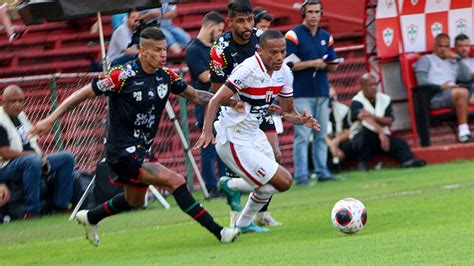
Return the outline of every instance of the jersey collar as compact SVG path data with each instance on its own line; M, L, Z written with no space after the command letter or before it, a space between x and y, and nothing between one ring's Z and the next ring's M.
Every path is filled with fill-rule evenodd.
M256 60L259 66L263 73L268 75L267 71L259 54L257 53L259 52L255 52L255 54Z

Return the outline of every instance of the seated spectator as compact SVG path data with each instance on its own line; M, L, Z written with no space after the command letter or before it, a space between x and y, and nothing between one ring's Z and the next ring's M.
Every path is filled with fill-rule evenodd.
M9 4L5 3L4 4L0 6L0 22L3 26L10 42L11 42L20 38L24 32L25 31L15 31L13 25L12 25L10 16L8 13L8 5Z
M170 5L167 3L163 3L161 9L155 9L151 10L140 17L140 20L149 21L147 20L157 19L160 24L160 28L164 34L168 45L168 50L172 53L177 54L181 53L183 49L187 46L190 41L190 35L185 31L183 29L173 25L172 20L174 18L178 15L175 5Z
M469 84L471 79L468 69L460 60L456 59L456 55L450 49L450 39L447 34L441 33L435 39L434 49L432 54L422 56L415 65L415 72L418 85L433 85L438 87L437 91L430 100L430 107L434 109L441 108L445 108L449 107L454 109L456 113L458 124L458 141L462 143L470 142L474 141L468 126L468 113L467 109L469 92L467 88L459 84Z
M332 170L337 170L345 159L352 157L352 149L349 137L349 131L350 127L349 120L349 107L339 102L338 103L336 90L331 86L329 91L330 101L329 108L330 110L326 142L328 146L328 167Z
M10 192L8 188L5 184L0 184L0 207L4 206L9 200L10 196Z
M375 78L371 73L366 73L361 76L360 82L361 90L353 97L350 108L350 118L352 122L350 130L350 137L353 144L353 151L358 160L358 169L368 171L368 163L373 154L385 154L395 158L399 161L402 167L420 167L426 165L426 160L415 159L406 141L400 138L391 135L390 127L394 120L390 96L377 91L377 83Z
M273 20L273 16L264 9L261 7L255 7L253 11L254 17L254 22L255 28L265 31L269 29Z
M52 209L59 212L67 210L72 196L72 174L74 166L74 158L69 152L59 152L44 156L35 139L27 137L27 131L31 128L31 124L23 110L25 98L22 89L15 85L10 85L3 91L2 107L0 107L0 182L3 183L20 181L23 184L25 207L26 212L24 218L29 218L40 215L41 210L40 195L40 185L42 176L53 176L54 180L54 193L52 199Z
M217 40L222 33L225 26L225 20L222 15L215 11L211 11L204 16L201 28L197 37L190 44L186 49L185 60L188 66L191 75L192 85L195 89L210 91L211 85L209 69L210 65L210 52L212 44ZM219 176L225 176L225 165L218 156L213 143L201 149L201 162L202 174L207 188L209 192L209 198L217 198L225 195L219 192L217 186L217 180L215 175L216 163L219 171ZM197 120L198 127L202 130L204 121L205 105L196 105L194 110Z
M467 35L463 34L459 34L455 39L455 46L456 52L460 57L462 59L462 63L464 63L469 70L471 76L470 91L469 105L474 105L474 58L470 56L471 48L470 41Z
M112 34L111 40L109 44L108 51L107 55L108 59L112 66L125 63L131 60L138 55L139 51L136 46L128 47L129 43L131 42L133 33L139 21L140 13L135 10L130 10L128 14L126 22L117 28Z

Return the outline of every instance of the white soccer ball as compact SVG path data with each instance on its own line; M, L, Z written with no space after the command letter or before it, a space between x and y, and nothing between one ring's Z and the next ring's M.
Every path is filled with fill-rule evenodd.
M334 206L332 210L331 217L333 225L338 229L344 233L351 234L357 232L363 228L367 220L367 214L366 209L363 203L358 200L354 198L346 198L337 202Z

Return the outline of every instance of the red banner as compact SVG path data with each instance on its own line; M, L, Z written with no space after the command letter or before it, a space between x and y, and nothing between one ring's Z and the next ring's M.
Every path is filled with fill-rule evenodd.
M378 56L382 58L386 58L396 56L398 56L399 52L399 45L400 39L398 27L398 20L395 16L395 18L389 18L381 19L377 20L376 29L377 48L377 52Z
M403 3L403 5L401 15L406 15L415 14L424 13L425 8L426 0L404 0Z
M434 13L426 14L426 46L427 50L431 50L433 48L434 44L434 40L437 35L441 33L449 33L448 22L448 12L437 12L439 13Z
M473 0L451 0L451 4L450 8L452 11L452 9L469 8L473 6L474 4Z

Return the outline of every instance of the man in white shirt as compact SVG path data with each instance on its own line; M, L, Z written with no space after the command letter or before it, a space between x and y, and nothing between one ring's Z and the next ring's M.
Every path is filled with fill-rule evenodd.
M474 58L470 57L471 47L470 41L468 36L464 34L459 34L455 39L455 48L456 52L462 59L462 63L464 63L469 70L470 72L471 78L471 82L469 103L470 105L474 105L474 83L473 85L474 77Z
M109 62L114 65L124 63L130 60L138 54L139 50L135 47L126 48L131 41L132 36L135 29L139 21L140 13L135 10L131 10L128 14L127 20L113 32L109 46L107 55ZM121 62L114 61L116 60L123 57L123 61L122 59Z
M458 122L458 142L465 143L474 141L468 126L468 113L467 111L469 92L467 88L460 85L470 83L470 74L466 67L455 55L450 49L450 39L447 34L441 33L435 39L434 49L432 54L428 54L421 57L415 65L415 72L418 85L434 85L439 86L439 90L430 100L430 107L434 109L451 107L455 110Z
M251 222L254 216L268 201L274 193L283 192L291 188L292 178L290 172L277 163L270 144L265 135L259 128L260 124L264 119L273 100L278 96L283 112L282 117L292 123L301 124L319 131L319 125L315 119L305 113L301 115L294 109L292 96L293 92L292 84L293 78L290 69L282 63L286 53L286 45L284 37L278 30L268 30L260 36L258 52L237 66L227 80L209 102L205 117L203 132L194 149L207 146L211 143L216 143L216 150L224 163L241 178L228 178L225 187L231 182L240 184L232 186L237 188L242 192L251 192L246 205L236 223L242 233L255 232L265 232L269 229L260 228ZM245 103L245 110L241 113L232 108L223 107L218 121L214 123L217 134L215 140L212 131L212 124L217 110L225 100L236 96Z

